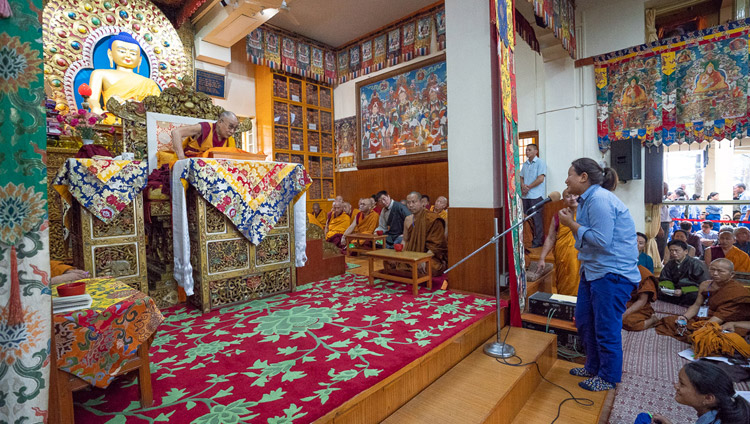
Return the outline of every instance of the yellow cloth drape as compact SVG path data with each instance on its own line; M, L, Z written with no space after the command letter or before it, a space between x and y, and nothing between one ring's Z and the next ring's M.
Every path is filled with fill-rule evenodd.
M64 262L54 260L50 260L51 272L51 277L56 277L61 275L70 270L74 269L74 267L63 263Z
M316 217L316 216L311 213L308 213L308 221L312 224L319 226L322 230L324 227Z
M332 217L328 223L328 231L326 234L326 239L330 238L337 234L343 234L350 225L350 219L348 215L344 213L342 213L337 217L330 216Z
M578 259L578 252L575 248L575 239L570 228L565 225L560 224L558 227L554 250L555 260L555 272L557 293L562 294L576 296L580 279L580 263Z
M360 220L355 226L353 232L361 234L373 234L378 225L379 221L379 214L371 210L366 216L360 218Z
M733 247L725 254L725 258L731 261L734 265L734 272L750 272L750 257L744 252L735 246L731 246Z

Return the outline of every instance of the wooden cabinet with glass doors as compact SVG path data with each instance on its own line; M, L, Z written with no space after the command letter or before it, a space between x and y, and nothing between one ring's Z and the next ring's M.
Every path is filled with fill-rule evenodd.
M333 106L332 88L303 78L274 71L267 67L255 66L256 88L256 108L258 140L264 151L272 151L273 161L302 163L313 181L307 196L309 211L313 202L318 202L326 210L331 209L329 204L335 196L334 161Z

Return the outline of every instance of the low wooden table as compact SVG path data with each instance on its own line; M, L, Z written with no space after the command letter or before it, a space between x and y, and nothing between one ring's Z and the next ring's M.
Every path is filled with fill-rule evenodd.
M364 255L368 256L369 260L369 284L374 285L374 277L410 284L412 284L412 291L415 296L418 294L418 285L423 282L427 282L427 289L432 289L432 276L431 267L429 262L431 257L433 257L433 253L426 253L406 251L398 252L392 249L380 249L371 251L365 251ZM374 269L374 259L381 259L388 262L405 263L411 265L411 278L408 278L384 272L384 269L378 270ZM419 278L418 269L421 263L426 263L427 274Z
M368 234L358 233L353 233L346 236L347 243L350 243L352 241L361 241L363 245L365 242L370 241L371 243L371 248L363 247L357 247L353 248L347 247L347 251L350 255L351 252L365 253L365 252L377 250L377 241L381 241L384 248L387 235Z

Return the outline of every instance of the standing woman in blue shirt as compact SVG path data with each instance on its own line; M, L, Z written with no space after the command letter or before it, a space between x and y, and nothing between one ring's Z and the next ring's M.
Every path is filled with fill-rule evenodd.
M588 378L578 384L583 388L592 391L612 390L622 379L622 343L621 339L622 317L631 293L637 286L640 280L640 273L637 267L638 253L634 222L627 207L612 192L617 184L617 173L611 168L602 168L591 158L583 158L573 161L568 173L566 184L570 193L579 195L579 205L576 221L569 209L562 209L558 214L561 223L570 227L574 235L581 265L581 273L575 317L577 330L586 351L586 362L584 367L571 369L570 374Z

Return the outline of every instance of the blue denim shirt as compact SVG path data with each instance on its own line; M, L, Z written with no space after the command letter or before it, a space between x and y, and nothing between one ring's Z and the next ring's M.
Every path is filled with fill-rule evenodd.
M581 272L585 272L585 276L588 281L602 278L608 273L621 275L635 284L640 283L640 273L637 267L638 259L637 239L634 222L627 207L611 192L598 185L592 185L578 198L577 222L580 226L578 230L574 235L576 240L575 246L579 253L578 257L581 262Z
M546 177L547 169L545 162L538 157L535 157L533 161L528 161L524 162L522 168L520 176L523 178L525 184L528 185L532 183L540 175L545 174ZM528 193L521 197L525 199L534 199L544 197L546 193L546 179L535 187L529 189Z

